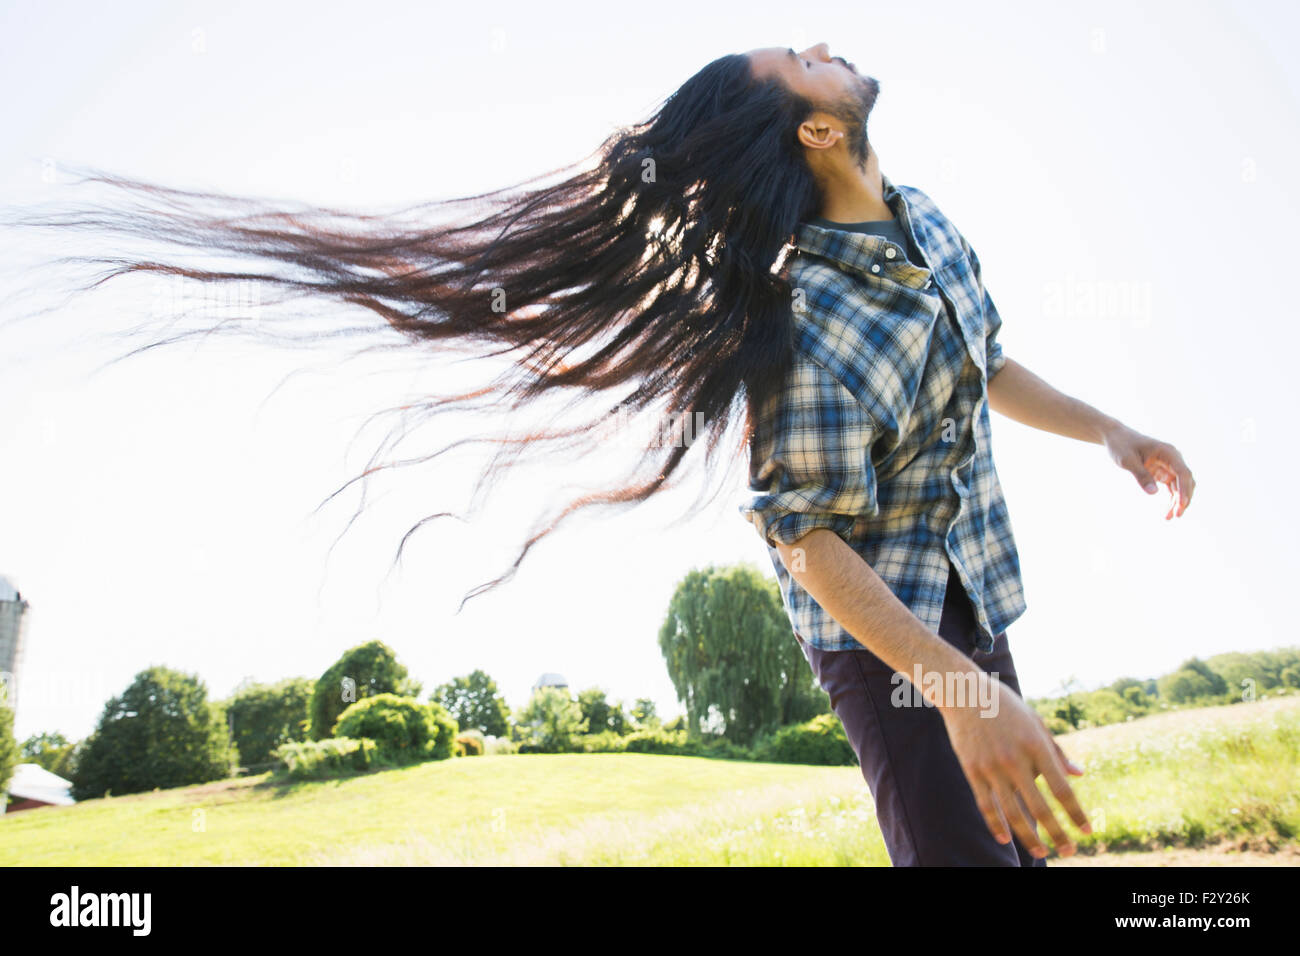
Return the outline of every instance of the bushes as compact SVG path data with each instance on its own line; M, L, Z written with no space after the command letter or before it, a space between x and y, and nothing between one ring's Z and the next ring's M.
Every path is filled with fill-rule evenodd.
M747 755L744 750L726 741L707 741L690 737L686 729L667 731L661 728L653 728L625 735L621 735L609 730L594 734L573 735L571 752L594 753L609 753L626 752L700 756L704 755L713 756L715 752L731 755L735 753ZM525 743L519 747L519 753L539 753L544 751Z
M756 759L753 751L737 744L724 737L720 736L715 738L707 737L702 740L699 755L714 759L745 760L752 760Z
M721 735L691 736L686 729L671 730L661 729L650 729L627 736L626 752L698 756L716 759L751 760L755 757L750 750L727 739Z
M696 756L700 755L701 741L689 737L687 730L683 729L671 731L660 729L637 732L627 737L625 751L636 753L652 753Z
M840 721L834 714L822 714L804 723L787 726L761 738L754 748L755 758L762 761L836 766L855 765L859 762L847 739Z
M419 709L429 707L411 699L381 694L351 706L340 719L336 729L340 736L326 741L284 744L274 754L288 766L291 777L310 778L336 773L410 764L419 759L428 760L440 748L422 749L420 740L429 725ZM622 736L612 731L572 736L572 753L637 753L811 764L852 765L857 763L837 718L828 713L802 724L783 728L760 740L764 749L754 752L719 735L693 736L685 729L669 731L657 727ZM516 743L504 738L487 738L473 731L456 734L454 721L445 715L441 720L452 724L444 739L445 724L432 712L428 717L438 729L437 738L446 740L451 755L464 756L490 754L534 754L558 752L528 741Z
M1060 735L1069 733L1075 729L1058 716L1045 716L1044 720L1049 732L1054 735Z
M453 756L474 756L483 755L485 751L485 743L482 735L468 732L456 736L453 751Z
M333 728L334 737L368 738L374 741L382 758L394 764L407 764L433 759L446 759L452 756L458 728L455 722L441 705L434 703L424 704L415 699L382 692L355 702L342 712Z
M315 682L310 705L310 737L317 740L329 737L338 719L349 705L383 693L396 694L405 697L416 697L420 692L421 684L409 676L406 667L398 661L395 652L381 641L374 640L350 649Z
M272 755L286 765L289 775L296 779L313 779L335 774L367 770L381 765L378 747L374 740L337 737L320 741L291 742L280 745Z
M626 751L627 737L611 730L607 730L598 733L578 735L573 738L576 751L587 753L609 753Z

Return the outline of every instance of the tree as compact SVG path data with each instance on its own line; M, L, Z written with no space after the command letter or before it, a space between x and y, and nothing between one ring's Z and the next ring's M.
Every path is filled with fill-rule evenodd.
M527 706L520 711L516 721L523 740L533 749L545 753L558 753L573 750L573 736L587 732L588 726L578 702L571 699L567 691L556 687L543 687L534 693Z
M1133 684L1125 688L1122 695L1127 704L1133 709L1139 711L1144 711L1150 709L1152 703L1143 690L1141 684Z
M20 749L21 756L24 761L36 764L53 773L60 772L55 768L66 760L66 756L73 746L61 733L54 732L34 734L22 742Z
M611 705L608 720L608 729L619 735L624 735L630 733L632 729L632 719L625 711L624 701L620 700Z
M1187 703L1200 698L1211 697L1214 693L1213 684L1202 674L1189 668L1183 668L1159 679L1159 687L1161 696L1175 703Z
M723 735L736 744L748 745L762 732L783 725L802 722L827 710L826 701L790 629L776 584L748 563L729 567L693 570L678 584L659 634L659 643L680 701L685 705L691 734L700 734L702 722L717 723Z
M306 740L314 682L308 677L287 678L273 685L247 682L237 687L226 706L233 737L243 766L252 767L274 762L270 753L282 743Z
M430 696L430 700L443 706L456 721L461 729L476 728L486 735L498 737L508 736L510 711L494 680L482 670L476 670L466 676L458 677L437 687Z
M1180 670L1190 671L1200 675L1205 681L1209 689L1209 695L1216 696L1227 692L1227 684L1223 676L1210 667L1207 663L1194 657L1182 664Z
M582 715L586 719L588 727L587 732L593 734L611 730L611 720L613 709L607 699L605 691L598 687L592 687L578 693L578 702Z
M96 727L78 758L71 794L78 800L102 796L106 793L123 794L201 783L224 778L231 774L239 756L230 740L224 710L208 700L206 686L197 676L162 667L153 667L138 673L123 694L108 701Z
M649 698L637 698L630 715L634 723L641 729L646 729L656 726L659 722L654 701Z
M312 694L310 734L312 739L320 740L329 737L339 716L350 704L380 693L393 693L403 697L418 697L422 685L409 677L406 667L398 661L394 652L381 641L375 640L349 649L317 681Z
M14 711L0 703L0 795L5 794L11 781L15 766L19 761L19 753L18 746L13 734Z
M1085 712L1078 702L1076 694L1073 693L1058 700L1054 710L1052 716L1062 721L1073 729L1078 729L1081 722L1085 716Z

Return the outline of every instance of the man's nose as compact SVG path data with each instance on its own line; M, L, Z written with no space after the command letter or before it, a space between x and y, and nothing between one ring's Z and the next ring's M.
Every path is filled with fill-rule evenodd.
M804 51L804 55L808 56L810 59L826 61L830 60L828 43L822 42L808 48Z

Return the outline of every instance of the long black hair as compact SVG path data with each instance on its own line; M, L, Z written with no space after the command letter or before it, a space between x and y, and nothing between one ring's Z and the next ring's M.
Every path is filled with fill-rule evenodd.
M799 222L816 213L822 198L794 134L814 105L773 78L755 77L748 56L730 53L706 65L657 106L649 120L617 130L581 162L498 191L420 204L380 216L178 189L90 169L82 179L115 189L113 203L10 220L10 226L46 227L163 243L166 256L82 255L62 259L103 267L78 293L120 276L144 273L221 286L256 284L259 303L301 297L362 307L379 316L390 346L398 332L401 347L477 358L506 357L505 371L469 390L438 394L400 409L403 421L459 409L498 413L541 405L544 396L565 396L594 413L575 427L475 438L498 448L476 485L483 490L524 456L576 455L607 435L612 418L655 422L623 482L573 498L529 534L506 572L469 592L461 603L509 578L534 544L580 508L632 506L678 483L692 447L705 447L704 468L735 465L752 434L756 413L787 371L792 347L792 291L782 269ZM227 270L182 262L181 248L229 256L242 265ZM241 328L238 319L152 342L131 354L192 335ZM440 511L423 518L402 537L394 562L412 533L427 522L452 513ZM376 471L413 460L374 464L329 496ZM427 461L463 442L454 442L417 461Z

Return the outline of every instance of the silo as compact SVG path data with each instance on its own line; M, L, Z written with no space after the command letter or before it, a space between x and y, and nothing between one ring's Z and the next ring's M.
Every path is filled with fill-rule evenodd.
M0 575L0 702L13 710L17 705L17 680L20 673L24 648L24 633L29 605L7 577Z

